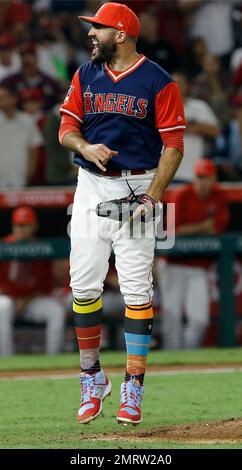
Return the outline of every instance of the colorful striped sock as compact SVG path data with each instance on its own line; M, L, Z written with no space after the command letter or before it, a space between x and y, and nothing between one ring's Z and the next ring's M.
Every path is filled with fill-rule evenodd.
M142 384L143 384L146 367L146 359L148 354L152 331L153 321L153 311L151 303L150 303L138 306L126 306L125 317L125 337L127 353L127 364L125 377L125 381L129 381L132 375Z
M91 374L95 373L101 370L99 359L100 340L103 320L103 311L101 297L97 299L78 299L74 298L73 303L74 322L80 354L80 363L82 371Z

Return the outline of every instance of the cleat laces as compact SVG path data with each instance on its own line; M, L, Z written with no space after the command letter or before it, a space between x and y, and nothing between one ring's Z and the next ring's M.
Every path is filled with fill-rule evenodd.
M85 375L80 377L81 385L81 389L82 403L85 403L89 401L94 395L95 397L95 385L94 380L95 382L95 377Z
M139 385L135 385L135 378L131 379L131 380L127 382L125 382L121 393L121 405L123 402L127 406L134 407L132 408L139 407L142 399L143 393L143 387Z

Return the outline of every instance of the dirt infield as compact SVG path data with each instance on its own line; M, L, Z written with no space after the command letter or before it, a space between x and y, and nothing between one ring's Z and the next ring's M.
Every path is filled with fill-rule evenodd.
M195 372L197 373L202 372L217 372L242 371L242 364L240 363L228 364L214 363L212 364L208 364L186 365L182 364L168 365L155 365L149 366L148 372L160 374L165 373L163 374L175 373L173 374L184 372L184 373ZM43 377L43 378L63 376L72 376L80 374L80 369L76 368L56 368L54 369L46 369L12 370L0 370L0 379L9 379L13 378L16 379L24 377L29 378L39 378ZM122 367L105 367L105 371L109 374L116 373L124 373L124 366Z
M152 441L170 441L191 443L237 443L242 442L242 418L219 421L216 421L207 423L167 426L163 426L147 430L140 430L136 428L134 432L121 432L109 434L95 435L82 436L82 439L86 439L95 441L99 440L120 441L126 440L138 443L143 441L147 442Z
M193 423L178 425L160 426L155 428L145 429L131 426L127 427L120 425L118 432L112 432L112 434L104 433L100 435L94 434L81 435L82 440L95 441L110 441L118 443L120 441L129 441L137 444L143 442L150 442L169 441L194 444L198 443L205 444L242 443L242 418L232 418L227 420L203 422L204 423ZM193 373L216 373L238 371L242 371L241 364L216 364L192 365L175 365L155 366L149 367L150 373L163 375L170 374ZM64 369L58 368L49 370L36 370L0 371L0 379L27 380L36 379L56 379L77 377L79 373L79 369ZM105 369L110 374L119 373L123 373L123 368L119 367Z

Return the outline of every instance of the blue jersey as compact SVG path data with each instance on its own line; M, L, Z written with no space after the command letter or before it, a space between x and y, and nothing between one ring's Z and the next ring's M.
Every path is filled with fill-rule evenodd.
M111 149L119 152L118 156L111 159L106 166L107 170L124 169L151 169L157 167L163 147L162 132L185 130L185 121L182 100L177 85L172 80L168 73L159 66L142 55L132 66L121 72L112 71L107 64L96 65L92 62L88 62L82 65L75 74L63 105L60 110L62 114L67 114L77 119L80 124L80 130L84 138L91 144L104 144ZM97 166L77 153L73 159L78 165L91 170L97 170Z

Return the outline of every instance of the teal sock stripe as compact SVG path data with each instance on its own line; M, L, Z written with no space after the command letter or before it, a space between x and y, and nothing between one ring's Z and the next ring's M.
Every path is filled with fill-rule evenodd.
M129 333L125 333L125 337L127 353L130 355L139 355L146 356L148 355L149 347L151 340L151 335L146 335Z

